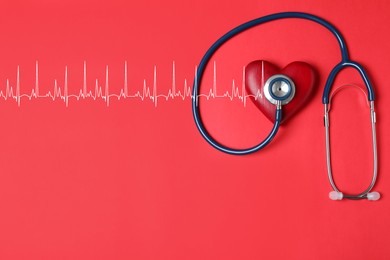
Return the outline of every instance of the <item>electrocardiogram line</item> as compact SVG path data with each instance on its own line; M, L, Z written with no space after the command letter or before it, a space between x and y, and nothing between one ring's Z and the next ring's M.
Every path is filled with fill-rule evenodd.
M212 86L208 91L201 93L195 98L192 93L192 87L188 85L187 79L184 79L182 91L177 88L175 62L172 63L172 84L166 93L159 93L157 89L157 66L153 66L153 76L152 87L148 86L146 79L143 80L143 85L141 89L129 95L128 76L128 71L127 60L124 64L124 86L116 93L110 93L109 82L109 66L106 65L104 86L99 85L98 79L95 80L95 85L94 89L88 90L87 85L87 64L84 60L83 69L83 78L82 87L74 94L69 93L68 78L68 67L65 66L63 91L58 84L57 78L54 81L54 86L52 92L50 90L43 94L40 93L39 73L39 64L36 60L35 69L35 85L30 92L22 93L20 81L21 75L20 70L20 66L17 66L16 84L15 91L8 78L6 80L6 84L5 91L0 90L0 98L6 101L9 99L14 99L20 108L22 99L26 99L30 101L33 99L50 99L54 101L58 99L64 102L66 107L68 107L70 98L78 101L81 99L91 99L95 101L99 99L105 101L107 108L110 104L110 98L116 98L117 100L126 99L140 99L141 101L150 100L156 108L158 104L158 99L169 100L180 99L182 100L198 98L206 98L206 100L215 99L220 99L224 98L232 101L236 99L243 103L246 107L246 100L251 97L257 99L261 97L260 90L256 95L246 94L245 87L245 67L243 67L241 87L237 86L233 78L232 85L231 91L226 91L218 95L217 86L217 67L215 61L213 67L213 79ZM196 80L196 72L197 68L195 65L195 82Z

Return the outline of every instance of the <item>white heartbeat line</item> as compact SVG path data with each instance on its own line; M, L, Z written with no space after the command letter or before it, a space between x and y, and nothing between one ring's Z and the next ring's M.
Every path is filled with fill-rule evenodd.
M74 99L78 101L81 99L91 99L95 101L99 99L104 101L108 107L112 98L119 100L126 99L132 99L136 98L142 100L149 100L153 102L155 107L157 107L158 99L170 100L179 99L184 100L189 99L193 100L202 97L207 100L224 98L231 101L240 100L245 107L248 98L252 97L256 99L261 98L261 94L259 90L256 95L246 94L245 87L245 66L243 67L241 87L237 86L233 78L231 91L227 91L221 94L217 93L217 75L216 62L214 62L213 71L213 84L209 91L194 97L192 93L192 87L188 86L187 79L184 79L183 90L178 90L176 84L176 75L175 62L173 62L172 69L172 85L166 93L159 93L157 90L157 66L154 66L153 73L153 80L152 87L147 86L146 79L143 80L143 85L142 89L129 94L127 61L124 64L124 86L116 93L109 93L109 67L106 65L105 78L105 82L104 86L99 85L98 79L95 80L95 85L94 90L87 90L87 66L85 60L83 70L83 84L81 88L73 94L69 93L68 78L68 69L66 65L65 67L63 91L56 81L58 80L54 80L54 86L52 91L48 91L42 94L40 92L39 85L39 66L37 60L35 68L35 85L30 92L22 93L20 83L20 67L17 65L16 87L11 86L7 77L5 91L0 90L0 98L6 101L10 99L15 101L20 108L22 98L30 101L33 99L50 99L54 101L58 99L63 101L68 108L70 99ZM197 82L196 75L197 68L195 65L195 82Z

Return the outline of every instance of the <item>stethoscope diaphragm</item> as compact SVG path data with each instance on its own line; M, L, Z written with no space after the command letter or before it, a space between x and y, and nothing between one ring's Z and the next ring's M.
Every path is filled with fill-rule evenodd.
M282 105L288 104L293 98L295 94L295 85L291 78L288 77L282 74L277 74L272 76L268 79L264 85L264 87L263 91L266 98L269 102L275 105L279 102Z

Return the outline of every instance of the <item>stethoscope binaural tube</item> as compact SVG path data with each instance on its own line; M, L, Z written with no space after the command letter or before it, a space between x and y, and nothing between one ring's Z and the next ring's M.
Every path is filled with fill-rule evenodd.
M371 124L372 138L373 160L373 172L370 184L363 192L356 194L349 194L341 192L334 181L333 176L331 161L330 136L330 130L329 132L330 124L330 118L329 113L330 109L329 104L324 104L324 110L325 112L324 117L324 121L326 141L326 152L327 172L329 181L333 189L329 194L329 198L333 200L342 200L343 198L355 200L365 199L372 200L376 200L380 199L380 194L377 192L370 192L375 185L378 173L377 145L376 130L376 115L374 107L374 101L370 101L370 114Z
M210 145L219 150L226 153L236 155L243 155L255 152L265 147L275 136L279 128L282 117L282 105L285 97L279 99L278 95L273 95L270 93L271 99L276 100L275 123L269 135L258 145L245 149L234 149L223 145L216 141L208 132L204 125L200 115L199 100L199 92L204 72L206 67L214 53L225 43L233 37L248 29L258 25L277 20L295 18L308 20L321 25L330 31L335 37L338 42L341 53L341 62L334 67L329 75L324 88L322 99L326 112L325 118L326 123L327 163L329 180L335 192L330 192L330 198L336 200L344 198L353 199L359 199L366 198L370 200L375 200L380 198L379 193L374 192L370 192L374 185L377 177L377 161L376 140L375 123L373 119L375 112L371 113L374 155L374 174L370 185L364 192L354 195L344 195L338 189L334 183L331 171L329 136L329 120L327 108L329 103L330 92L335 78L340 71L347 67L351 67L357 70L360 74L366 87L370 104L372 104L372 112L374 107L374 93L372 85L365 71L361 65L356 62L350 60L346 44L342 36L335 27L328 22L321 18L307 13L295 12L282 12L255 19L239 26L226 33L211 46L203 57L196 72L193 88L193 92L192 109L195 123L201 134ZM270 102L272 101L267 97Z

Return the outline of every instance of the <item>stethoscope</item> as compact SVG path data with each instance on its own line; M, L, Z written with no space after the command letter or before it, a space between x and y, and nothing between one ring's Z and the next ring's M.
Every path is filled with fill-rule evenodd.
M321 25L328 29L334 35L338 42L342 57L341 62L334 67L328 76L322 97L322 101L325 111L324 120L326 140L326 154L328 178L333 189L329 194L330 199L335 200L340 200L344 198L357 200L359 199L378 200L381 195L377 192L371 192L377 178L377 156L376 133L375 127L376 121L376 116L374 108L374 92L370 81L363 67L356 62L350 60L346 44L341 34L333 25L319 17L307 13L293 12L284 12L270 15L255 19L245 23L233 29L225 34L212 45L203 57L196 72L193 88L193 96L192 109L195 122L201 134L210 145L219 150L226 153L236 155L244 155L252 153L262 149L272 141L278 131L282 118L282 106L289 103L294 97L295 93L295 85L291 78L285 75L279 74L274 75L265 82L263 89L265 98L271 103L276 106L275 117L275 121L272 130L262 142L252 147L244 149L234 149L223 145L216 141L207 131L202 121L200 114L200 109L198 103L198 95L203 76L206 66L215 52L225 43L233 37L246 30L255 26L280 19L293 18L303 19L312 21ZM357 70L360 74L363 80L367 90L370 107L374 167L371 182L367 189L360 193L356 194L348 194L341 192L335 183L333 177L331 163L330 138L329 130L330 122L329 111L330 91L336 76L340 71L346 67L350 67Z

